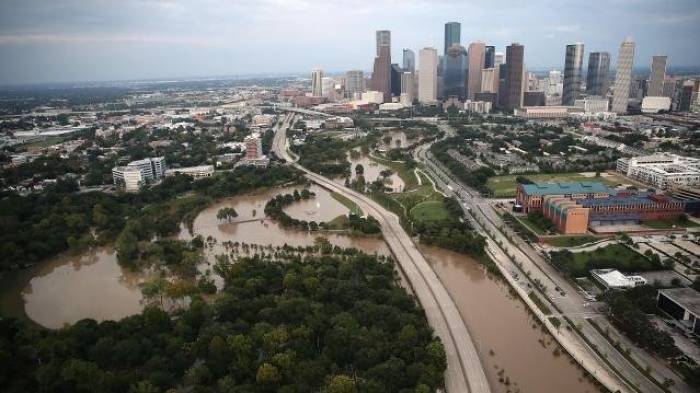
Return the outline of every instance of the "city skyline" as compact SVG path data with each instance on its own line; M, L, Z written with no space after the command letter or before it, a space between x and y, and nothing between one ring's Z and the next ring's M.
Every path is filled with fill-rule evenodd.
M20 83L143 79L165 77L186 77L264 73L298 73L316 66L329 71L343 72L350 69L370 70L376 30L392 30L392 58L400 58L404 47L416 52L423 47L444 48L444 24L451 21L461 23L461 42L484 41L502 53L511 42L519 42L527 48L527 64L530 69L562 68L565 45L580 41L593 51L606 51L612 54L611 63L616 64L615 47L629 35L638 43L634 64L648 64L652 54L666 54L672 66L700 66L700 53L690 50L699 32L700 12L696 11L692 1L678 1L659 10L648 0L617 0L608 5L605 14L587 15L577 8L575 2L563 2L555 13L543 1L525 5L510 1L490 3L466 4L452 1L426 2L422 0L407 1L399 6L390 1L331 2L263 0L259 2L229 3L212 0L200 6L191 2L157 1L138 1L87 3L76 0L47 1L32 0L24 2L11 1L0 6L0 84ZM532 21L516 17L524 11L540 15ZM345 18L317 18L321 15L341 15Z

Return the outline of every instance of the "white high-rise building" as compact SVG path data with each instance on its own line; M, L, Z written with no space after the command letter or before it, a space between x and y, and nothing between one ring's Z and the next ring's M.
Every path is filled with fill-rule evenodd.
M419 55L418 90L418 100L422 103L431 104L437 102L437 76L438 58L436 49L431 47L427 47L420 50Z
M345 91L348 98L353 98L355 93L360 93L364 91L365 87L364 74L362 70L351 70L346 73L345 87Z
M618 56L613 96L612 106L611 110L618 114L622 114L626 113L628 104L635 48L635 44L630 37L621 44Z
M332 101L335 97L335 81L333 78L329 77L324 77L323 76L321 85L322 87L322 96L328 98Z
M481 88L481 92L498 93L499 81L499 74L500 66L495 66L497 67L484 69L482 71Z
M500 52L496 52L494 58L494 66L506 64L505 63L505 57L504 53Z
M316 97L320 97L323 95L322 86L323 74L323 70L319 69L313 69L311 75L311 84L312 96Z
M412 72L408 71L404 71L401 76L401 101L404 105L408 105L412 104L415 98L414 85L414 76Z
M556 70L549 71L549 73L545 83L545 98L547 106L561 105L562 101L563 86L563 82L562 73Z

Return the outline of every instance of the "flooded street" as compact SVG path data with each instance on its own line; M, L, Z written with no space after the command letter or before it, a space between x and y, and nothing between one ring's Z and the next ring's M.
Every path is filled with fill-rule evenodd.
M538 320L530 314L523 302L512 293L507 283L488 273L485 268L466 256L437 248L420 246L421 250L455 301L475 342L493 392L548 393L592 393L600 391L596 386L583 377L583 372L566 353L561 350L553 337L541 330Z

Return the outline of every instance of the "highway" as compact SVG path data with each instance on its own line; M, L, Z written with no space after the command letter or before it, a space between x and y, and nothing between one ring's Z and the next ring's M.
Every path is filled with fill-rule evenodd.
M492 202L481 197L479 193L458 181L454 180L448 170L433 158L429 150L430 145L421 145L414 152L415 158L424 164L427 172L431 175L439 187L459 200L476 229L487 238L488 251L506 278L564 348L590 373L611 391L634 392L663 392L661 388L648 378L588 322L587 318L602 318L596 304L586 300L579 291L536 251L509 228L493 208ZM692 391L684 381L658 359L638 348L632 348L631 356L642 368L648 364L651 369L651 376L661 383L667 378L675 381L671 391L684 392ZM529 291L534 291L538 297L549 300L555 310L551 315L544 315L528 298ZM558 317L565 326L568 318L577 329L558 329L550 322L549 317ZM612 326L607 326L615 336L619 335Z
M287 149L286 131L294 116L286 116L283 121L278 123L272 149L278 156L305 173L310 180L332 191L337 192L354 201L364 212L373 216L380 222L383 236L417 299L424 310L429 323L443 343L447 359L447 370L445 376L446 390L451 393L469 392L474 393L487 393L491 390L471 336L453 300L433 270L400 224L397 216L385 210L365 195L337 184L329 179L310 171L296 163L296 159L290 155Z

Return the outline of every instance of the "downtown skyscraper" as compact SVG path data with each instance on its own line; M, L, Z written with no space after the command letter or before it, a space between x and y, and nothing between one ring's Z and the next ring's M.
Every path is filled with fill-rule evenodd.
M437 50L431 47L427 47L420 50L419 55L418 86L418 99L421 103L428 104L434 104L437 100L437 73L438 59Z
M655 55L652 59L651 71L647 93L647 96L657 97L665 95L663 93L664 82L666 74L667 56L661 55Z
M403 49L403 69L404 71L408 71L412 73L415 73L415 53L410 49L405 49L407 48Z
M485 43L481 42L472 42L468 48L468 70L467 93L467 98L473 100L476 93L481 92L482 78L482 72L484 68L486 51Z
M634 42L630 37L621 43L617 61L616 75L614 87L612 106L612 111L618 114L623 114L627 112L631 81L635 47Z
M448 50L448 51L444 58L444 69L442 74L445 97L454 96L461 98L465 96L466 55L466 50L460 44L453 44Z
M586 91L589 96L597 96L604 97L607 93L609 85L609 76L610 56L608 52L590 52L589 57L587 76Z
M313 69L311 75L311 84L312 96L317 97L321 97L323 94L322 90L323 70L319 69Z
M573 106L576 99L578 99L581 95L582 71L582 66L584 54L584 47L583 43L577 43L575 44L567 45L566 49L564 75L562 102L563 105L568 106Z
M390 101L391 97L391 33L387 30L381 30L376 32L376 54L371 81L372 89L383 93L385 102Z
M461 26L459 22L449 22L445 24L444 49L443 54L447 57L448 51L453 44L461 44Z
M494 68L495 64L495 46L485 46L485 48L484 69L493 68Z
M503 108L509 111L522 107L523 93L524 56L524 46L517 43L513 43L506 47L505 78L502 91L501 104Z
M354 98L355 95L364 91L364 74L362 70L351 70L346 72L345 83L345 92L348 98Z

